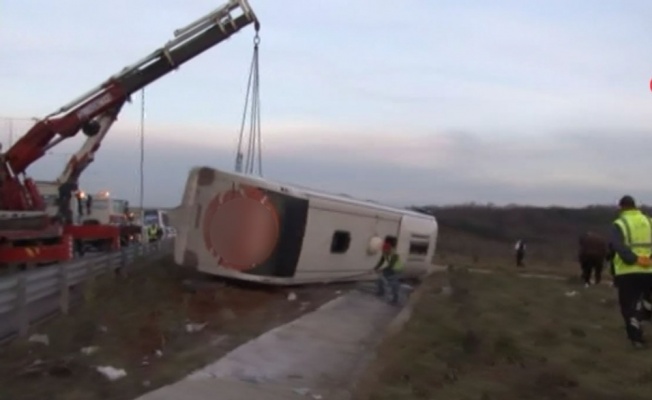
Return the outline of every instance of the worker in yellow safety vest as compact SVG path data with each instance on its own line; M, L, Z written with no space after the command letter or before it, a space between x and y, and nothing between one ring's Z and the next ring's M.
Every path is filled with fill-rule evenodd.
M615 281L618 291L618 297L622 316L624 320L627 337L635 347L643 347L645 343L641 326L641 308L645 308L649 312L651 308L649 296L652 290L652 267L650 259L652 252L652 223L649 217L636 207L635 201L631 196L627 195L622 197L619 203L620 209L620 215L614 222L612 229L611 242L615 253L613 261Z
M148 236L149 242L152 242L157 241L158 237L158 230L156 225L152 224L153 225L149 225L148 230Z
M391 299L390 304L397 305L398 301L400 284L399 279L399 274L402 269L402 263L393 243L386 241L383 245L381 258L380 259L374 268L374 271L381 271L377 281L377 295L383 297L385 292L385 285L389 286L392 298Z

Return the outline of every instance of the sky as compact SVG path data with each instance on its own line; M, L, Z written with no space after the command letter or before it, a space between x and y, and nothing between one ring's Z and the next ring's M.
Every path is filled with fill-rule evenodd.
M266 178L396 205L478 203L582 206L586 204L615 203L625 192L648 204L652 203L651 166L652 138L652 53L650 49L652 2L645 0L493 0L409 0L398 3L384 0L328 1L284 0L249 0L262 24L260 35L261 122L263 141L263 173ZM0 4L0 140L5 146L31 128L30 117L43 118L164 44L176 30L222 4L224 0L113 0L109 2L4 0ZM145 88L145 206L177 206L190 168L201 165L233 171L255 32L252 25ZM140 92L124 108L81 183L88 193L105 189L137 206L139 197ZM55 180L70 155L84 142L82 133L58 146L27 169L30 176L42 180Z

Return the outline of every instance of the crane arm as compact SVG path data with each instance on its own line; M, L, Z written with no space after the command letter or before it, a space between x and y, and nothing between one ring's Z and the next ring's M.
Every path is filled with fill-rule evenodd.
M79 178L82 173L94 160L95 154L101 145L101 143L115 121L124 103L122 103L113 108L106 111L90 122L90 127L92 136L88 136L78 151L70 158L62 172L56 180L59 189L58 204L58 214L62 221L68 224L73 224L71 206L71 202L73 193L79 190L78 184Z
M106 111L92 121L94 133L92 136L88 136L78 151L70 158L62 172L56 180L59 185L68 184L77 184L81 173L94 161L94 157L101 145L102 141L116 120L119 113L124 103Z
M0 176L0 184L8 178L23 174L29 165L43 156L45 152L67 138L74 136L81 130L90 137L97 129L91 122L96 117L123 104L134 93L179 67L186 62L223 41L253 22L258 31L259 23L247 0L229 0L226 4L185 27L174 31L174 38L162 47L141 60L125 68L102 84L76 99L37 123L4 154L5 171ZM242 12L236 16L231 15L238 9ZM2 204L5 209L11 204Z

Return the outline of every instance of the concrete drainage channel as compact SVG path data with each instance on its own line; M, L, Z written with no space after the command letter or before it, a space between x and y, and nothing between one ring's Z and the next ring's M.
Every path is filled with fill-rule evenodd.
M324 359L314 352L301 350L298 346L319 347L320 340L344 346L347 353L355 352L356 358L347 360L346 373L329 385L341 389L338 397L348 392L352 377L364 370L374 349L382 339L382 332L396 315L406 315L397 307L392 307L371 294L376 290L374 282L334 284L291 288L261 289L249 288L210 279L203 285L196 280L178 275L179 269L164 261L153 268L140 269L115 286L129 302L116 309L110 302L99 301L97 311L101 314L88 314L86 306L65 319L67 334L78 335L75 321L95 322L97 326L104 325L103 315L113 315L125 320L114 326L109 324L88 343L61 342L59 320L35 332L50 336L49 345L29 344L31 350L26 357L24 347L15 353L4 351L0 367L42 361L37 368L55 364L59 370L68 369L70 378L75 380L75 392L84 392L84 399L93 400L103 398L132 399L150 390L183 378L193 371L211 362L232 363L236 361L228 355L258 338L273 341L264 347L279 352L271 355L267 349L255 352L268 357L286 359L285 368L288 376L305 373L315 361L305 357ZM26 392L25 387L65 395L74 389L62 379L51 376L45 371L30 379L7 376L0 378L0 384L8 397L16 399L36 397L38 393ZM139 361L130 361L140 350L142 339L138 336L150 322L151 312L158 307L179 316L172 325L162 326L167 342L149 356L147 366ZM100 366L124 370L124 376L114 381L105 378L105 383L98 386L99 369L95 374L87 372ZM314 385L307 376L286 382L293 396ZM377 319L371 323L371 331L367 331L359 315L376 315ZM408 286L403 286L402 292L409 306L414 301ZM274 375L273 370L248 369L251 374ZM305 353L303 363L285 358L297 353ZM158 369L166 370L164 382L157 378ZM85 347L98 350L92 355L82 354ZM290 335L291 345L282 338L290 326ZM156 279L163 279L164 286L156 287ZM335 355L343 349L337 347L330 352ZM298 330L311 333L302 338ZM330 320L326 328L320 318ZM61 366L62 359L74 363ZM147 302L158 303L148 309ZM169 373L170 368L179 369L174 374ZM197 358L188 361L188 353ZM333 358L331 367L338 364ZM130 321L127 314L135 314ZM153 343L150 337L145 343ZM244 377L236 374L236 380ZM350 338L357 338L354 344Z
M210 393L219 392L224 400L233 400L248 397L262 400L311 398L345 400L351 398L357 387L367 379L371 379L374 372L370 367L376 355L376 350L381 343L399 333L411 318L414 308L427 292L430 285L415 285L413 290L407 285L402 285L403 308L389 307L385 302L372 295L376 288L374 283L358 283L355 289L327 303L313 312L302 316L291 322L273 329L231 351L216 362L196 371L185 379L177 383L147 394L137 400L161 400L169 398L185 398L189 400L202 400L211 398ZM522 278L549 279L561 279L557 277L538 274L523 274ZM454 269L436 266L423 279L427 279L430 275ZM485 271L468 270L472 273L485 273Z
M180 381L142 396L137 400L159 400L173 398L182 398L190 400L202 400L212 398L214 393L220 393L221 399L228 400L254 398L262 400L306 398L319 399L349 399L354 389L354 385L364 372L373 358L377 346L386 338L389 331L394 330L408 319L412 308L420 296L420 287L413 291L415 283L402 286L403 307L392 306L375 295L375 282L356 284L312 312L304 314L290 322L269 330L257 337L235 348L211 364L197 370Z
M150 390L183 378L196 369L213 362L244 343L274 328L297 319L336 297L353 289L353 283L290 288L255 287L201 277L180 269L170 260L165 260L137 270L125 279L106 279L90 304L71 310L69 315L31 329L26 338L36 340L18 340L0 348L0 370L8 372L0 377L0 397L13 399L48 398L50 392L63 398L83 398L88 400L111 399L126 400L135 398Z

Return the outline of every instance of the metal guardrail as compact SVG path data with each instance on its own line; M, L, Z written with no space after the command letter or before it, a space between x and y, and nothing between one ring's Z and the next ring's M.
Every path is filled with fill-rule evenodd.
M17 273L7 277L0 278L0 341L16 335L21 336L26 335L30 327L52 315L59 313L67 314L69 310L71 299L79 295L85 282L91 280L99 275L132 265L138 258L143 257L148 261L152 261L171 252L173 248L173 239L167 239L159 242L127 247L119 251L104 255L87 257L68 262Z

